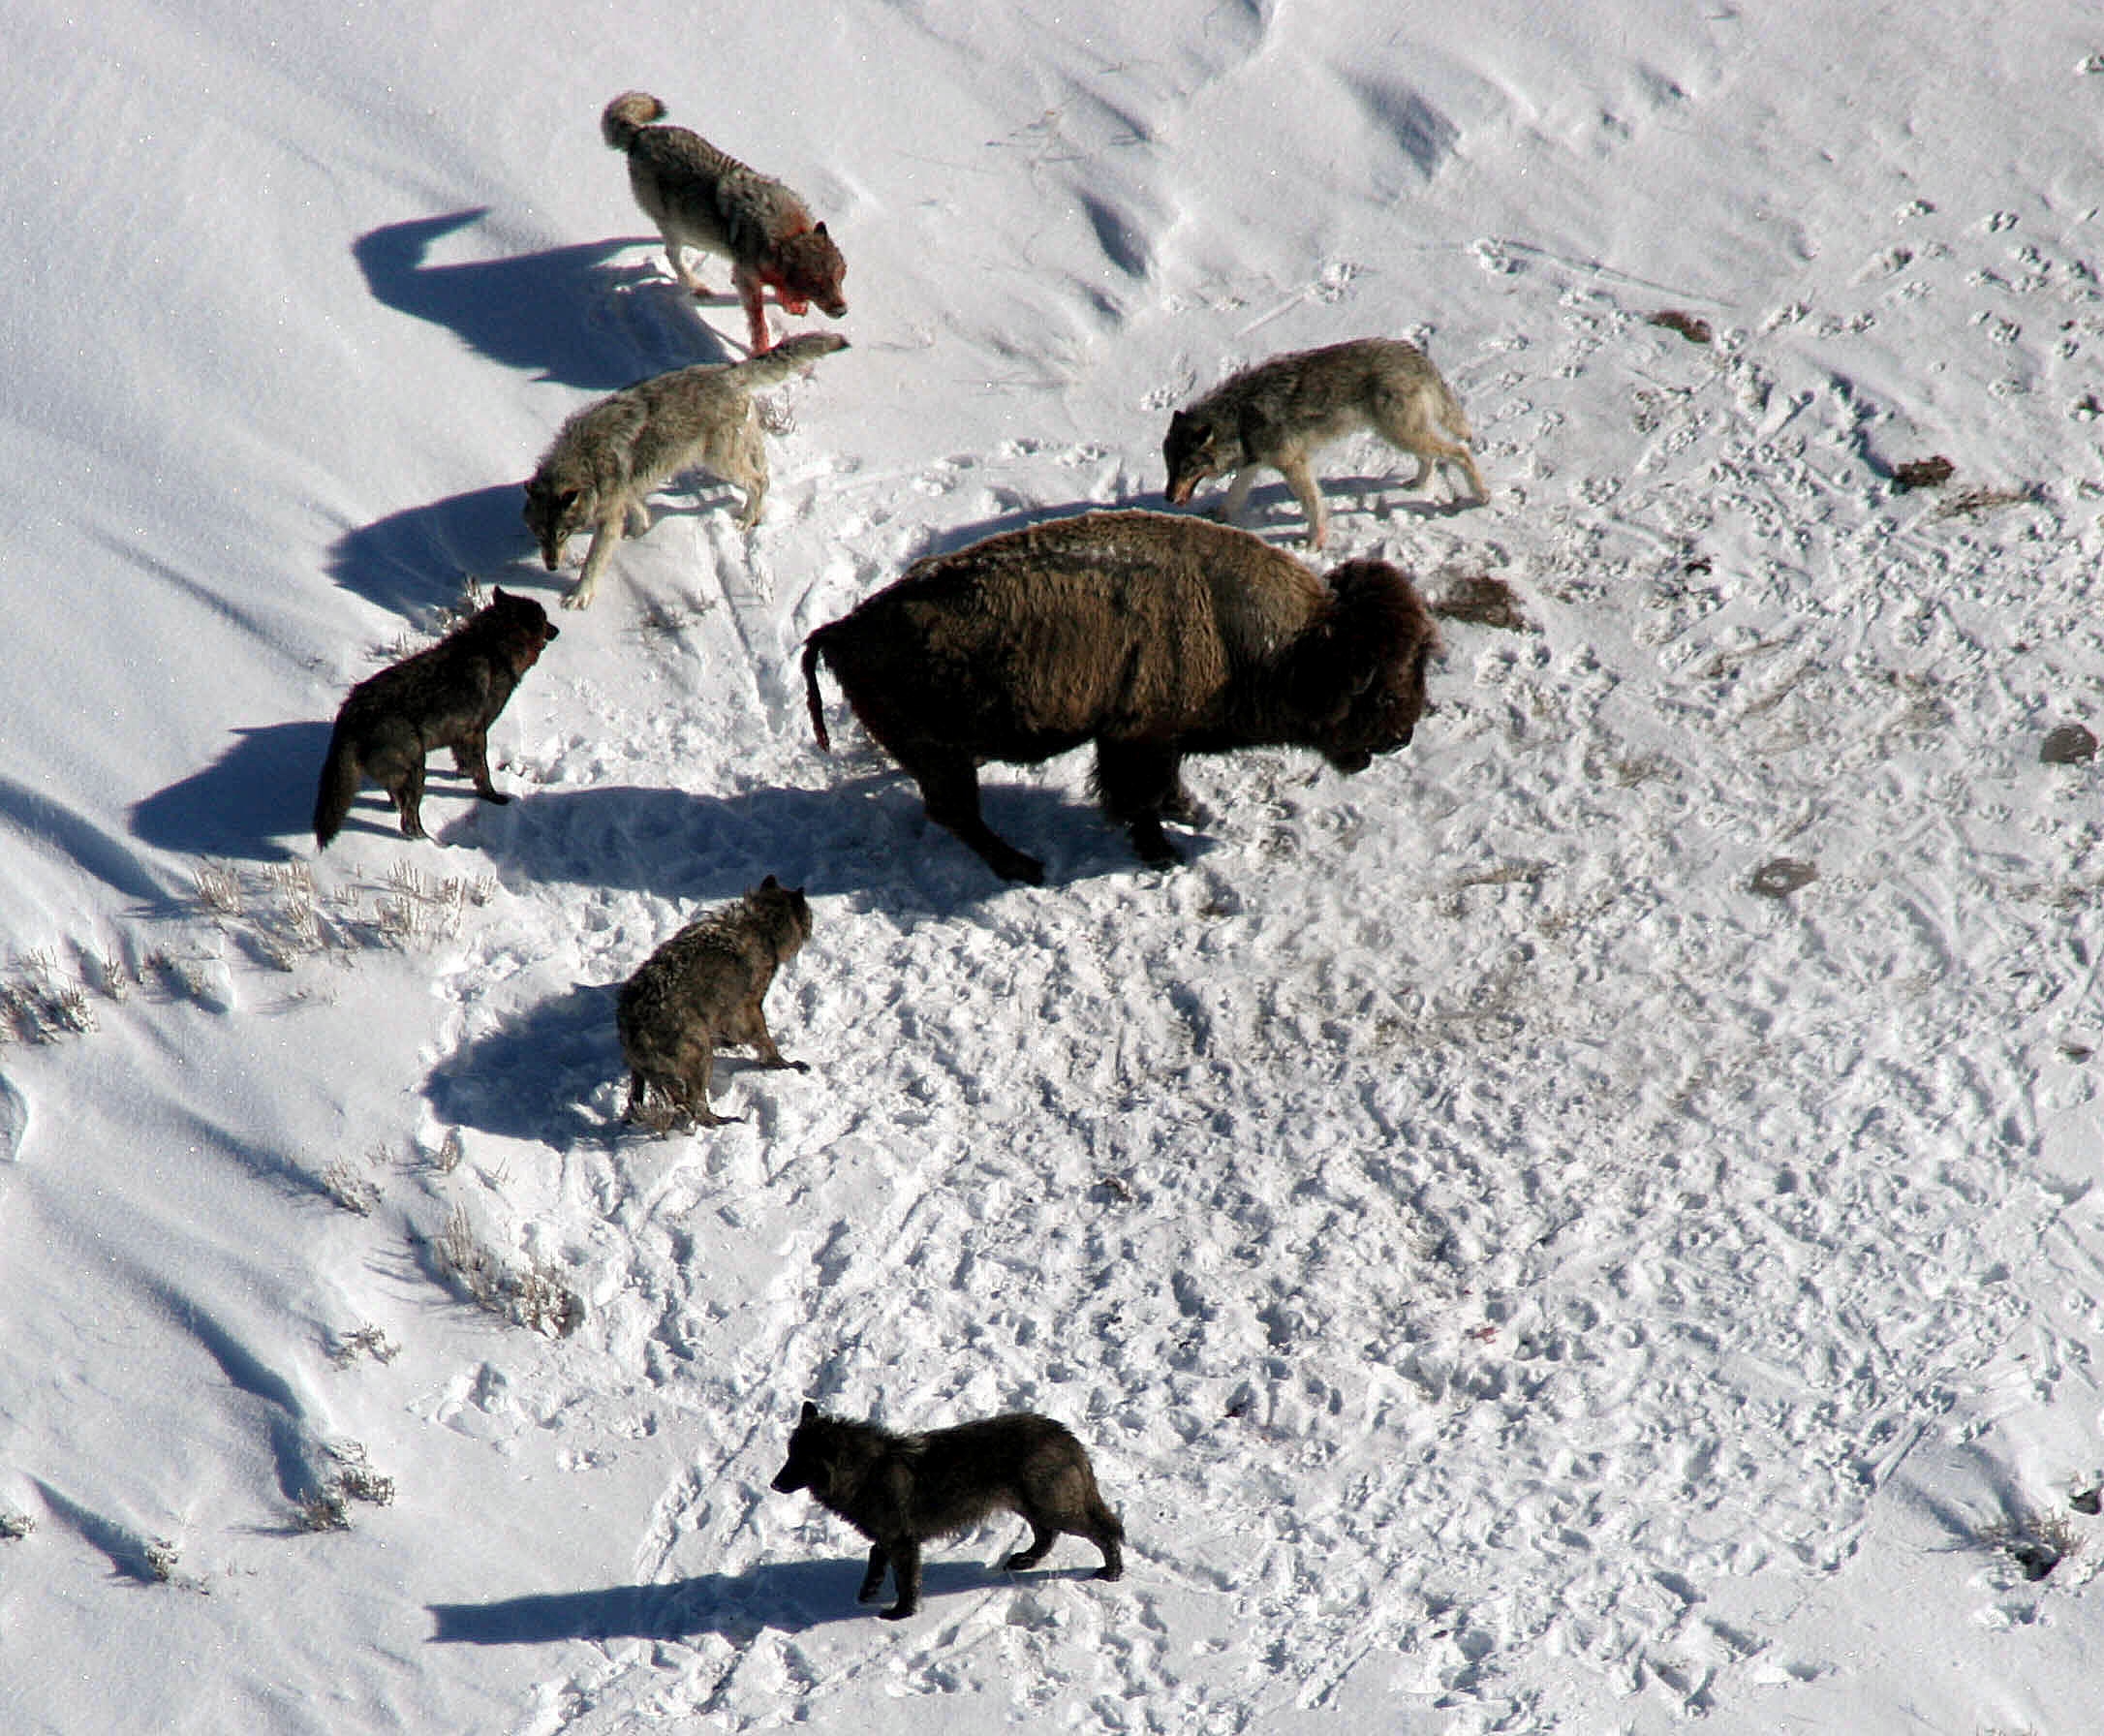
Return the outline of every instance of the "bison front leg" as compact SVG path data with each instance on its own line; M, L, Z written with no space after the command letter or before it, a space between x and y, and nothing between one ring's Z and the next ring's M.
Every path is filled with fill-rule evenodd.
M980 815L976 768L969 756L948 751L921 748L900 761L920 787L929 818L950 830L975 851L1004 879L1040 885L1044 880L1042 862L1013 848L992 831Z
M1160 826L1164 812L1187 814L1193 805L1180 779L1181 754L1164 744L1098 741L1094 784L1108 818L1127 826L1135 851L1149 867L1171 867L1183 862L1183 854L1164 835Z

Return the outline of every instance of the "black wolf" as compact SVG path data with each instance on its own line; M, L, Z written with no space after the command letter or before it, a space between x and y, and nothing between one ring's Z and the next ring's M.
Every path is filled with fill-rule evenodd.
M996 1511L1015 1512L1032 1526L1031 1545L1006 1559L1009 1570L1033 1567L1045 1558L1060 1532L1088 1537L1103 1555L1098 1579L1116 1580L1123 1574L1123 1524L1102 1501L1086 1449L1064 1425L1037 1413L1012 1413L919 1434L894 1435L873 1424L825 1416L807 1401L790 1441L788 1460L770 1485L780 1493L808 1488L816 1500L873 1540L859 1599L867 1601L880 1592L887 1565L893 1572L898 1600L881 1613L887 1619L903 1619L919 1606L922 1543L969 1529Z
M486 733L523 676L558 633L538 602L496 589L489 604L438 642L356 684L338 711L320 782L313 822L318 845L325 849L337 834L364 780L386 786L399 813L401 832L412 839L425 838L419 815L428 753L451 747L457 768L471 778L480 798L500 805L511 799L493 785L486 759Z

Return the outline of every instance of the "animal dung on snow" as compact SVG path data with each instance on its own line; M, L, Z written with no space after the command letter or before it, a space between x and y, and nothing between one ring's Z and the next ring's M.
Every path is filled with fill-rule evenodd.
M930 818L954 832L1006 879L1041 883L1042 864L997 836L980 816L976 766L985 760L1029 763L1094 742L1096 788L1108 816L1128 828L1136 852L1153 867L1181 860L1160 822L1195 819L1197 808L1180 774L1185 756L1261 746L1311 747L1346 774L1408 743L1426 704L1426 666L1441 642L1410 580L1381 561L1354 560L1322 576L1256 537L1191 516L1113 511L1050 521L917 562L900 579L808 637L803 659L809 707L820 747L829 746L816 671L823 661L868 733L919 784Z

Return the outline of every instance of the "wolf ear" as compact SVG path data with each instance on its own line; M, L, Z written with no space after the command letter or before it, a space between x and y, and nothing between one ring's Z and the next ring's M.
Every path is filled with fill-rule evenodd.
M760 887L761 891L779 889L779 884L776 877L770 873L764 878Z
M815 226L815 233L821 236L828 235L828 231L825 222L821 220Z
M510 604L512 600L500 586L495 586L492 592L492 604Z
M819 1413L814 1403L808 1400L803 1405L799 1419L800 1423L810 1423L818 1418Z

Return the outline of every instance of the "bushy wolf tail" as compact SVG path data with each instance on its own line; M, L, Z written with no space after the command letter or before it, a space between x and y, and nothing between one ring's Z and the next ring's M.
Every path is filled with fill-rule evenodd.
M603 138L609 148L626 151L632 147L636 134L641 128L663 119L669 112L659 99L645 92L632 90L617 96L603 108L601 120Z
M830 628L821 627L810 635L806 641L802 662L807 690L807 702L818 744L821 751L829 752L830 744L824 722L822 702L818 681L818 666L824 649L824 642Z
M729 370L739 390L753 391L779 384L815 362L820 356L848 347L848 338L836 332L807 332L787 338L764 353L730 366Z
M1471 426L1460 402L1449 387L1441 379L1437 386L1437 418L1453 437L1465 443L1472 444L1475 437Z
M325 849L339 831L361 786L362 774L348 732L340 721L333 730L321 776L313 821L318 848Z

